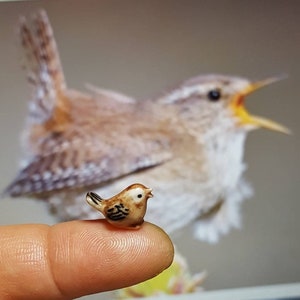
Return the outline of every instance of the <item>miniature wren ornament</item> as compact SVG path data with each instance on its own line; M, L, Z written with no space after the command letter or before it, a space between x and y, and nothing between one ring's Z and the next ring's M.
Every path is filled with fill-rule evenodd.
M108 222L115 226L119 227L128 228L138 229L144 221L144 216L146 212L147 204L147 200L151 197L153 197L151 189L146 187L141 184L137 183L129 186L118 194L109 199L105 199L101 198L98 194L92 192L88 192L86 196L86 201L94 208L102 213Z

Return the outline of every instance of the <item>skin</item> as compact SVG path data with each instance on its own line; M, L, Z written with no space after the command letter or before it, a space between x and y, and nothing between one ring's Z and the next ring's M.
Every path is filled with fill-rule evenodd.
M119 229L109 224L104 220L97 220L93 221L75 221L62 223L51 226L40 224L0 226L0 298L4 300L9 299L73 299L84 295L116 289L135 284L153 277L161 272L172 263L174 252L172 242L162 229L152 224L145 222L139 230L129 230Z

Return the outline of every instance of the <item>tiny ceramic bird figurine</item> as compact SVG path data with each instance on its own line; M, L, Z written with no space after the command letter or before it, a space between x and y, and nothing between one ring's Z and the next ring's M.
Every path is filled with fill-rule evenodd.
M108 222L115 226L120 227L127 228L131 228L138 229L144 221L144 216L146 212L147 204L147 200L151 197L153 197L152 190L139 183L136 183L129 186L125 189L116 195L109 199L103 199L97 194L92 192L88 192L86 196L86 201L94 208L102 213Z
M115 92L94 88L93 95L86 94L67 88L52 30L45 12L41 11L36 16L33 22L33 30L29 27L25 18L20 21L20 40L27 54L29 80L33 88L33 96L29 106L29 113L23 136L23 145L24 153L21 167L16 177L5 192L13 197L22 196L29 196L47 200L60 219L97 218L97 213L82 203L83 196L93 187L100 194L114 194L134 182L142 182L155 189L156 201L149 202L146 219L163 227L169 234L193 222L195 238L211 242L215 242L232 228L240 226L240 206L242 201L251 196L251 189L244 177L246 166L243 160L245 138L249 131L262 127L288 133L286 128L272 121L250 115L244 107L245 95L280 78L273 78L257 82L239 77L219 75L203 75L186 80L173 89L153 99L139 101Z

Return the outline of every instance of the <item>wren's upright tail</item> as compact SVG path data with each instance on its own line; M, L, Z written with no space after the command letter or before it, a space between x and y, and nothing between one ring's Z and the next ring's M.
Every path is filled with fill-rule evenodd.
M25 68L27 69L29 81L33 87L33 98L29 108L29 123L34 124L43 124L51 119L55 119L55 115L58 111L65 110L64 107L68 106L66 97L63 96L66 89L66 84L56 44L51 26L45 11L41 10L34 17L31 26L29 26L25 17L20 17L19 30L20 40L23 48L26 54L26 61Z

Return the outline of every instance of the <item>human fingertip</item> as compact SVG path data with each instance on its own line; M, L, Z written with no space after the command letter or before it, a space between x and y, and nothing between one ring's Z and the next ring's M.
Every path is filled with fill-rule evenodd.
M163 271L172 263L174 252L174 248L172 242L166 233L160 228L150 223L144 222L140 228L135 230L115 228L104 220L96 220L94 221L76 221L59 224L54 226L52 230L50 246L52 251L50 249L52 260L52 273L55 277L55 281L60 283L60 288L65 295L78 296L105 291L117 289L136 284L151 278L157 275ZM73 282L78 282L75 286Z

